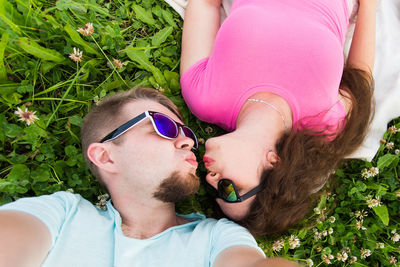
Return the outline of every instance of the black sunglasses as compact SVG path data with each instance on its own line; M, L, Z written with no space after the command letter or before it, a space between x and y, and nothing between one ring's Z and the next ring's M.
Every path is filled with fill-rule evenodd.
M179 123L175 121L166 115L158 112L146 111L128 121L101 139L100 143L108 142L117 138L121 135L129 130L142 121L147 118L151 120L153 127L158 135L164 138L169 139L173 139L179 136L179 130L182 130L183 135L193 140L194 144L193 148L196 149L198 148L198 143L197 138L195 134L189 127Z
M236 203L241 202L251 197L261 191L264 183L261 183L257 186L248 192L241 196L240 196L236 187L236 186L232 180L224 178L218 181L217 197L220 198L226 202L231 203Z

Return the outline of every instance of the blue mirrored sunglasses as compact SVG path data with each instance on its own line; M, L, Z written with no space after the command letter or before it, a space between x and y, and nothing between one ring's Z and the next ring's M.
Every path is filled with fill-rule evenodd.
M115 139L129 130L139 123L148 118L151 120L153 127L158 135L164 138L169 139L173 139L179 136L179 129L183 134L183 135L193 140L194 144L193 148L196 149L198 148L198 143L197 138L195 134L189 127L179 123L175 121L166 115L161 113L150 111L146 111L128 121L114 130L103 138L100 142L102 143L110 141Z

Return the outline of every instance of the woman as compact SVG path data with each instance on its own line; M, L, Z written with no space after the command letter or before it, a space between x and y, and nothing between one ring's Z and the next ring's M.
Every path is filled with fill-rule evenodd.
M209 172L205 180L219 191L217 201L224 214L247 227L255 236L282 231L295 224L304 217L331 173L337 168L341 160L352 152L361 144L373 112L373 89L372 72L374 61L376 0L360 0L357 22L349 54L346 63L343 54L343 45L348 24L349 14L346 0L235 0L228 18L219 26L219 7L222 0L189 0L184 23L182 44L181 73L182 94L192 112L202 120L219 125L230 133L206 141L206 153L203 160Z

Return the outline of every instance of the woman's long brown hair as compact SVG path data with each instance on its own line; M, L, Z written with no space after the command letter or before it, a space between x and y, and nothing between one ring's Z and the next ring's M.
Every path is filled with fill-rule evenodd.
M333 141L331 136L312 129L293 130L289 133L284 134L277 143L276 149L281 161L271 169L265 170L262 174L261 179L264 183L263 191L259 192L250 209L249 215L243 220L239 222L257 236L281 232L296 224L308 214L312 205L319 196L320 189L333 177L332 173L337 169L344 158L356 150L363 141L374 112L373 90L374 86L372 77L364 71L345 65L340 87L350 95L351 108L347 115L345 124L341 132L335 133Z

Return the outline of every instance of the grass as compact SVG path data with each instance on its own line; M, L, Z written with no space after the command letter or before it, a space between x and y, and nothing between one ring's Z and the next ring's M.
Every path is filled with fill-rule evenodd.
M45 1L41 0L0 0L0 170L0 205L22 197L46 194L61 190L75 191L95 203L98 196L105 193L86 168L81 151L79 133L83 118L93 104L108 94L136 86L148 86L159 90L172 99L183 112L187 124L191 126L203 141L223 132L216 127L199 121L188 110L180 94L179 75L178 71L182 20L164 1L158 0L74 0ZM400 191L398 172L400 133L393 128L382 137L385 141L372 161L351 160L336 172L337 185L331 193L323 194L316 208L298 229L291 229L285 234L257 239L267 256L279 255L307 264L312 259L314 266L324 265L329 261L336 266L347 266L357 257L352 266L390 266L400 259L399 201ZM201 187L199 193L187 201L178 204L179 211L183 213L199 211L212 216L212 202L206 193L205 187ZM14 113L18 108L34 112L39 119L28 125ZM93 24L94 32L89 36L82 35L76 30L89 22ZM76 63L68 57L76 47L82 52L82 60ZM388 124L400 128L400 117ZM197 151L199 159L204 153L204 145ZM200 166L200 175L204 176L205 168Z

